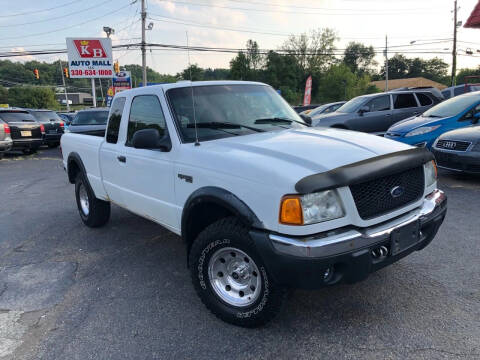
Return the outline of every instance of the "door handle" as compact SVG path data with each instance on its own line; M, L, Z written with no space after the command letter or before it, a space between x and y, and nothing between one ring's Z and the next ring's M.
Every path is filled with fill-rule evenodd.
M384 116L388 117L392 115L391 114L387 114Z
M126 162L126 157L124 156L117 156L117 160L124 163Z

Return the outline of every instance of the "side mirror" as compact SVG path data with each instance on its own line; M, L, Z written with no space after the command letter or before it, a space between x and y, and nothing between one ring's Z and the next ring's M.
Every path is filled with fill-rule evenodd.
M369 107L367 106L362 106L359 110L358 112L361 116L362 115L365 113L370 111Z
M161 137L157 129L149 128L136 131L133 136L132 140L132 144L134 148L143 149L149 149L153 150L157 149L163 151L170 151L171 147L171 143L170 139L168 135Z
M480 112L478 112L473 115L472 123L476 124L477 123L479 122L480 118Z
M312 123L312 119L309 116L304 114L300 114L300 116L304 122L308 124L309 125L313 124Z

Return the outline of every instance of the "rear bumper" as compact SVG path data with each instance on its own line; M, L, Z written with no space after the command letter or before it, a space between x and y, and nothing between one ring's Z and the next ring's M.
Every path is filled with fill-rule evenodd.
M480 152L464 151L466 152L452 151L442 151L433 147L432 151L436 159L437 165L440 168L460 172L476 174L480 174Z
M47 134L49 133L45 134L43 139L44 143L59 143L60 141L60 139L63 134L64 133Z
M317 234L307 237L299 238L268 233L257 230L251 231L251 235L271 275L277 283L290 287L301 288L317 288L342 282L352 283L365 279L371 273L395 262L414 251L422 249L432 241L444 219L447 207L446 197L442 191L436 190L424 199L423 206L395 219L367 228L343 228L333 232ZM407 226L417 223L420 231L414 243L400 252L392 254L393 241L393 234L398 233ZM382 246L387 250L380 255L378 251Z
M13 143L11 150L22 149L38 148L42 145L43 141L42 139L15 139L14 138Z
M0 140L0 152L8 151L12 148L13 142L12 140Z

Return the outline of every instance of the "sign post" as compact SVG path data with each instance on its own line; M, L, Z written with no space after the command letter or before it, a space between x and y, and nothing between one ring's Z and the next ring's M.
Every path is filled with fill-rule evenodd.
M311 96L312 82L312 78L313 77L309 76L306 81L305 91L304 95L303 106L305 106L310 105L311 101Z
M93 107L97 107L96 106L95 78L112 78L113 74L113 66L111 38L66 38L68 57L70 78L90 78L92 86Z

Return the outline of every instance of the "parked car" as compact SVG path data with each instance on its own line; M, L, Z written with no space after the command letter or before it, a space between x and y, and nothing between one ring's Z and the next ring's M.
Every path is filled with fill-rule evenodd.
M326 126L353 130L382 135L389 127L398 122L413 115L420 114L441 101L430 92L422 91L406 91L404 92L394 92L380 93L360 96L353 99L344 104L336 111L332 113L319 116L312 120L312 126Z
M94 135L98 136L103 137L105 133L108 118L109 108L93 108L91 109L78 111L68 128L67 132Z
M389 128L385 136L386 138L417 146L430 148L437 137L446 132L455 129L470 126L479 122L480 114L480 92L474 92L458 96L447 100L430 109L421 115L407 119Z
M341 101L339 102L329 103L318 106L318 107L311 110L307 110L299 114L302 115L306 115L312 119L317 116L331 113L335 111L344 104L347 102L345 101Z
M312 104L308 105L302 105L294 106L293 108L297 113L301 113L308 110L312 110L318 107L319 106L321 106L321 104Z
M68 113L62 112L57 112L58 116L64 121L65 125L64 129L67 129L71 122L74 118L76 114L76 112L66 112Z
M453 97L461 95L469 92L473 92L480 91L480 85L460 84L462 85L459 85L447 88L441 91L445 99L453 98Z
M439 136L433 145L432 150L437 161L438 167L459 172L480 174L480 126L473 126L450 131Z
M8 151L12 148L13 142L11 138L11 131L9 125L4 121L0 119L0 159L2 159L4 155L4 153Z
M34 117L25 110L12 108L2 108L0 111L0 119L7 124L10 130L10 134L13 142L11 150L22 150L25 154L37 151L43 142L43 138L45 134L45 129L43 124L37 122Z
M391 90L391 92L406 91L418 90L425 91L429 92L439 100L442 101L446 99L440 90L434 87L428 86L419 86L417 87L404 87Z
M114 95L105 138L67 133L62 139L63 163L70 182L75 184L75 195L80 218L88 227L104 226L110 217L110 201L163 226L184 238L193 285L205 305L219 318L236 325L251 327L265 324L280 310L286 287L317 288L344 282L353 283L415 251L425 248L433 239L445 216L446 200L444 193L437 189L435 165L431 152L375 136L333 129L308 127L271 86L252 82L215 81L162 84L123 91ZM401 266L391 271L402 271Z
M60 146L60 139L64 132L64 123L62 119L57 115L57 113L51 110L39 109L26 109L39 123L43 124L45 130L44 141L43 143L50 148L54 148Z

